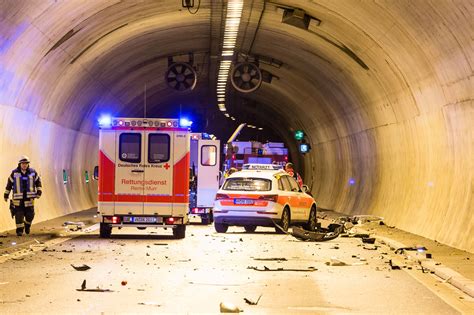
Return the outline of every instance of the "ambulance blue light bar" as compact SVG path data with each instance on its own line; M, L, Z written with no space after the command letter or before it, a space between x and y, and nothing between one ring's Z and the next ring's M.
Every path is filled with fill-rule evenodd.
M111 117L107 115L103 115L98 119L98 123L100 127L106 128L110 128L112 125L112 119Z
M191 126L193 122L186 118L181 118L180 121L180 126L183 127L191 127Z

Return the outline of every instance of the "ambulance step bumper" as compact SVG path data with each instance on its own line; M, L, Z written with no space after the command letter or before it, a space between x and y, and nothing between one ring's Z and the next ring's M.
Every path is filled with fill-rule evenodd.
M161 224L147 224L141 223L143 224L138 224L134 223L132 224L126 223L128 224L108 224L112 227L116 227L120 228L125 227L146 227L165 228L174 228L178 226L177 224L170 225L159 223Z

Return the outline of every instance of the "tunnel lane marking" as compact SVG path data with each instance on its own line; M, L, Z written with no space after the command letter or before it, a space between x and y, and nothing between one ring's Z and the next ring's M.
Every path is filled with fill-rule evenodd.
M51 247L70 240L74 238L78 237L87 233L93 232L99 229L100 225L101 224L97 223L85 229L80 233L72 234L66 237L60 237L44 242L39 243L39 242L35 240L38 243L29 245L27 248L22 248L12 253L8 254L9 253L0 256L0 264L4 263L9 260L20 260L24 257L42 250L46 248Z

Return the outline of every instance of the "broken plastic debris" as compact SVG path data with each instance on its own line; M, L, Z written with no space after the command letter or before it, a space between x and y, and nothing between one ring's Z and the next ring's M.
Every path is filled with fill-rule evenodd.
M427 248L425 247L417 246L414 246L410 247L402 247L395 250L395 254L404 254L405 251L417 251L422 252L427 250Z
M363 237L362 240L363 243L372 244L376 243L375 242L375 238L365 237Z
M326 265L333 266L354 266L367 265L367 263L364 258L360 259L360 258L358 259L362 261L361 262L351 263L347 263L341 260L336 257L332 257L330 261L325 263Z
M243 311L241 309L235 305L231 303L225 302L221 302L220 305L220 312L223 313L239 313Z
M253 266L248 266L247 269L252 269L258 271L287 271L306 272L312 272L317 270L317 268L311 266L306 269L292 268L269 268L266 266L265 266L262 268L264 269Z
M252 305L257 305L259 301L262 296L262 294L261 294L256 301L251 300L247 298L244 298L244 300L247 304Z
M400 266L394 265L393 264L391 258L389 261L389 264L392 270L401 270ZM424 274L424 271L423 272Z
M159 307L162 305L156 302L139 302L138 305L142 305L153 306Z
M95 289L87 289L86 286L86 280L83 280L82 284L80 289L76 289L76 291L93 292L113 292L112 290L106 289L102 289L98 287Z
M88 267L90 266L84 264L82 265L76 266L72 264L71 265L75 270L80 271L85 271L91 269L91 267Z
M65 221L63 224L63 226L73 225L82 227L86 225L82 222L81 222Z
M326 229L319 229L319 231L308 231L302 228L298 227L293 227L291 235L296 238L301 240L308 241L328 241L337 238L341 232L343 228L340 224L332 224Z
M331 261L326 263L326 264L332 266L344 266L348 265L344 262L335 257L333 257L329 260Z

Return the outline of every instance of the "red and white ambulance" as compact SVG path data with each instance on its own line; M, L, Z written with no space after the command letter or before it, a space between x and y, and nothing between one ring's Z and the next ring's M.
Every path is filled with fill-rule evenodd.
M99 136L99 171L98 212L100 216L100 237L110 237L113 227L135 227L142 229L149 227L157 227L172 228L175 238L184 238L188 221L190 157L190 130L186 127L180 127L178 119L138 118L103 118L99 120L100 129Z

